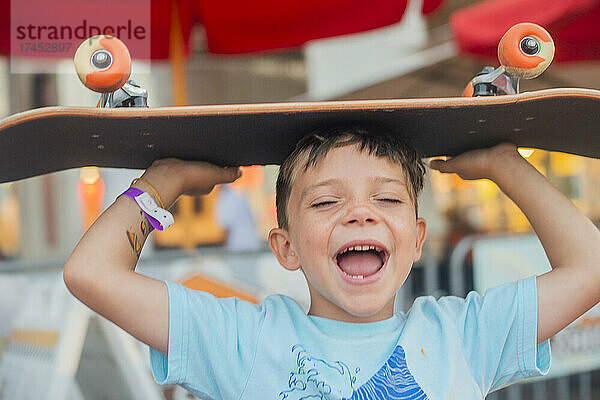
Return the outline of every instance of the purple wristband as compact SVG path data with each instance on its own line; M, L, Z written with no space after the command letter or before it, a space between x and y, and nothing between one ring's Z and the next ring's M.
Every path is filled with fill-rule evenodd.
M136 197L144 193L146 193L139 189L134 187L130 187L130 188L121 194L126 196L130 198L137 204L138 204L135 198ZM164 229L159 221L151 216L146 212L142 209L142 212L145 214L149 221L153 229L157 229L157 230L161 231Z

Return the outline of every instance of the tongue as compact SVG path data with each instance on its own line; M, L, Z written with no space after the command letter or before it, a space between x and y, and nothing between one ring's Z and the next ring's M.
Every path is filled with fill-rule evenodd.
M380 269L382 265L382 259L375 251L350 251L338 256L338 266L347 274L356 276L361 275L365 276L372 275Z

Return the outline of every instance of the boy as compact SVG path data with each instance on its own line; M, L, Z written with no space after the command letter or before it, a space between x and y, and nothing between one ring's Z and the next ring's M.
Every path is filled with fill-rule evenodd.
M83 302L149 346L153 374L158 383L180 384L201 398L247 399L390 399L482 399L491 391L531 376L546 374L550 368L549 338L600 300L600 234L593 224L508 144L468 152L447 161L433 160L429 166L444 173L455 172L465 179L491 179L522 209L537 233L554 269L546 274L493 288L482 297L472 291L465 299L424 297L417 299L408 313L393 313L394 296L406 278L414 261L419 259L426 234L426 222L417 216L417 196L422 187L425 168L416 153L394 136L382 132L348 128L306 136L282 165L277 185L278 228L271 230L268 243L281 265L290 270L301 268L308 282L312 302L307 316L292 299L277 295L268 297L260 307L235 299L217 299L170 282L160 282L133 272L142 245L149 232L148 221L135 202L121 195L82 238L65 266L64 279L70 291ZM215 184L234 181L241 175L237 168L220 168L204 163L168 159L155 162L133 186L151 194L168 208L181 193L207 194Z

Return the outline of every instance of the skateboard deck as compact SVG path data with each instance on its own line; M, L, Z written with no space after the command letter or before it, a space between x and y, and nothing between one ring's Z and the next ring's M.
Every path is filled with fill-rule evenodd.
M303 135L316 129L341 126L380 126L402 136L426 157L452 155L476 148L489 147L506 140L519 146L564 152L600 159L600 139L597 132L600 121L600 91L584 89L549 89L512 95L473 97L366 101L287 103L154 108L93 108L47 107L12 115L0 121L0 182L14 181L42 174L83 166L115 167L141 169L147 168L154 160L166 157L206 161L219 165L255 165L280 164Z

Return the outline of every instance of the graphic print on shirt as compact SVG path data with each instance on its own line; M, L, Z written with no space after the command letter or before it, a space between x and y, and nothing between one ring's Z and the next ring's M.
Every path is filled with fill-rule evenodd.
M356 379L355 375L360 371L358 367L352 372L349 366L340 361L329 362L312 356L300 344L292 346L291 351L295 358L297 368L290 373L287 389L279 393L280 400L290 400L319 399L323 400L344 398L352 395Z
M361 370L357 367L352 374L349 366L340 361L328 362L321 359L312 357L301 345L293 345L292 352L296 358L297 369L291 372L288 382L288 389L279 393L280 400L306 400L310 399L331 400L335 399L354 400L404 399L409 400L427 400L427 396L422 390L408 369L404 351L401 346L397 346L388 361L365 383L356 389L356 374Z

